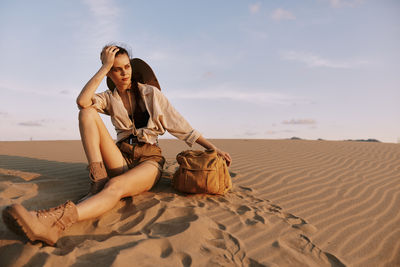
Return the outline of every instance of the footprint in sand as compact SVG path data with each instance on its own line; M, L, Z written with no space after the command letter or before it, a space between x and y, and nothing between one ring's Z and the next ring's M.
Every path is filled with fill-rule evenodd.
M207 245L203 243L202 251L209 255L210 259L209 264L218 264L220 265L236 263L236 264L243 263L246 253L242 248L243 247L240 243L239 240L230 234L222 230L218 229L210 228L209 231L214 238L206 241Z
M236 208L235 213L239 215L240 219L247 225L253 225L259 223L265 224L266 222L265 218L264 217L259 215L259 209L255 207L250 207L246 205L241 205Z
M244 246L237 238L230 233L225 230L225 226L218 224L219 229L213 228L209 228L208 230L211 234L213 238L206 241L206 244L203 244L201 248L202 254L206 254L209 259L207 266L265 266L258 262L254 259L247 256Z
M346 266L342 261L332 254L327 252L325 252L315 245L307 236L300 234L295 234L292 233L282 236L271 245L274 247L282 251L283 255L288 257L292 256L296 260L303 258L305 260L304 255L308 255L309 265L315 265L316 263L321 266L333 266L342 267ZM292 264L297 265L297 262ZM301 262L303 264L307 262Z
M251 191L246 189L242 192L237 192L236 194L240 195L240 198L249 201L252 205L245 205L239 206L236 212L240 215L250 213L253 220L250 222L254 223L261 222L265 224L266 219L266 215L273 214L281 218L293 227L302 231L307 234L313 233L317 231L316 227L310 224L305 220L292 214L283 211L281 207L277 205L270 203L270 201L258 198L251 195L246 191Z
M253 190L250 188L240 186L238 190L234 190L222 197L205 195L199 195L190 202L190 205L192 205L209 210L217 208L221 208L235 215L244 225L267 224L269 216L274 215L282 219L294 228L298 229L307 234L314 233L317 229L316 227L310 224L305 220L292 214L283 211L281 207L272 203L268 200L266 200L253 196Z

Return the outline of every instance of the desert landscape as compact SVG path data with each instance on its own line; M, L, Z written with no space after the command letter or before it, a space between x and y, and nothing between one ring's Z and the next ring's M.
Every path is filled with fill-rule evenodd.
M76 223L66 231L54 247L30 242L8 230L2 221L0 225L0 266L228 266L400 266L400 145L391 143L340 141L214 139L213 143L231 154L234 163L229 168L234 186L232 190L224 196L182 194L171 188L171 177L177 167L175 155L188 148L182 141L161 139L160 145L167 160L162 179L152 190L132 198L123 199L113 210L95 220ZM29 209L41 209L56 206L68 200L76 201L87 192L89 184L86 159L80 141L28 141L24 142L0 142L0 209L14 203L21 203ZM191 149L201 149L196 145Z

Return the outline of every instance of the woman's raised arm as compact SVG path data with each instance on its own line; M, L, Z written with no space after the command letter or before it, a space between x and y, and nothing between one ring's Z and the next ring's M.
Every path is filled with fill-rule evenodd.
M92 99L96 90L104 78L113 66L114 61L116 52L120 49L114 46L104 47L100 57L102 62L103 63L101 67L97 72L87 83L83 88L76 101L78 106L82 108L88 107L92 105Z

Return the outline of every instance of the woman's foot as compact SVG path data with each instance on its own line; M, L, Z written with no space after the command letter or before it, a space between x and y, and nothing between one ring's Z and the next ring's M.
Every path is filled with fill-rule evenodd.
M46 210L30 211L26 210L22 205L16 204L6 207L3 211L3 220L8 228L12 231L20 235L26 236L31 241L35 241L37 240L42 241L50 245L54 245L64 230L69 227L78 220L78 216L77 209L74 203L68 200L67 202L57 207Z

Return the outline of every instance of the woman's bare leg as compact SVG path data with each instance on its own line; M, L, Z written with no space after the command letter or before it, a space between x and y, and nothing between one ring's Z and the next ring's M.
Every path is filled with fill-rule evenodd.
M97 194L85 200L77 205L79 221L95 218L105 213L113 208L121 198L136 195L142 192L150 190L154 184L159 174L159 170L152 164L148 164L145 162L136 167L120 175L115 177L108 182L103 190Z
M79 117L79 125L82 142L88 161L88 163L97 162L103 161L108 169L117 169L126 166L126 163L120 151L111 137L109 133L97 111L91 107L80 110Z
M147 191L153 186L159 174L159 170L152 164L142 163L136 167L121 174L108 181L103 190L87 199L77 204L78 213L80 221L97 217L112 209L118 202L121 198L136 195L142 192ZM102 120L96 110L92 108L85 108L80 111L79 116L79 124L82 141L83 146L89 163L103 161L108 169L127 168L126 162L117 146L116 146Z

